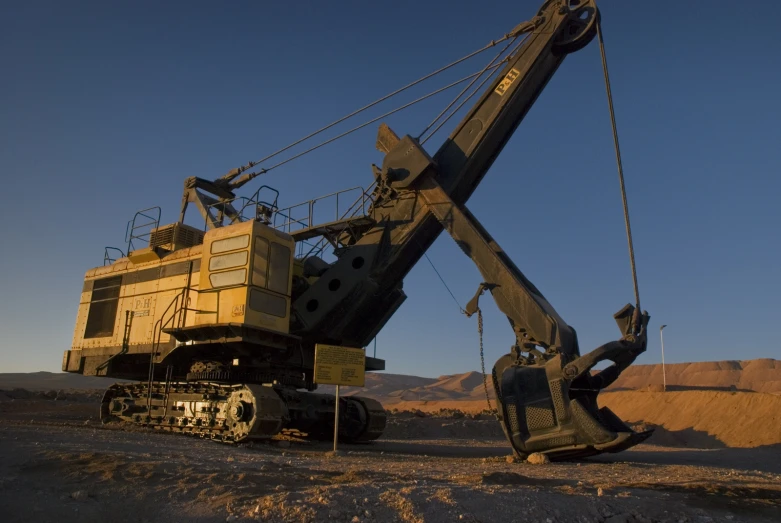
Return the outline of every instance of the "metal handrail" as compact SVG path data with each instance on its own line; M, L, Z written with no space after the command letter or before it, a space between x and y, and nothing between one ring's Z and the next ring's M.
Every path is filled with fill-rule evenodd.
M207 213L204 217L204 231L208 230L209 216L209 210L217 208L219 206L223 206L227 204L232 204L238 201L246 201L246 202L237 213L237 217L238 221L244 221L243 212L244 210L251 202L250 198L241 196L228 200L222 200L206 206ZM220 221L220 226L222 224L223 217ZM232 220L231 223L232 223L236 220Z
M181 292L176 295L163 312L160 317L155 323L153 330L152 348L150 352L150 358L147 391L147 408L148 416L151 416L151 407L152 385L154 380L155 358L158 352L162 335L162 330L167 323L176 316L179 301L188 289L186 286ZM174 311L168 321L163 321L169 311L174 304L178 304L174 307Z
M271 187L266 185L261 185L258 189L253 195L252 199L256 204L256 206L262 204L268 206L275 213L278 209L278 205L279 191ZM260 200L259 195L264 188L269 190L275 193L273 203ZM247 204L239 211L240 216L243 212L244 208L246 208Z
M357 186L334 192L275 211L275 217L272 227L283 232L290 234L294 230L293 227L297 225L303 228L309 228L315 226L314 219L314 210L317 203L330 198L334 198L336 202L335 209L335 220L338 221L345 218L349 212L356 208L354 215L361 209L365 215L366 202L372 201L364 188L360 186ZM339 196L347 193L359 191L359 195L344 213L340 213L339 204ZM306 207L307 213L304 217L298 218L293 218L294 210L302 207ZM282 217L283 221L277 224L276 216Z
M256 215L252 218L257 218L257 210L259 206L263 205L270 209L274 214L278 209L278 205L279 191L267 185L261 185L251 197L240 196L230 199L224 200L220 200L212 204L206 206L207 215L204 219L204 231L208 228L209 217L208 219L209 210L217 207L236 202L244 202L241 206L234 206L237 214L235 219L230 222L233 223L237 220L241 222L250 218L244 216L245 210L249 207L254 206ZM273 201L260 200L260 192L265 189L274 193L274 197ZM223 225L221 220L220 225Z
M150 354L150 359L148 381L148 395L147 402L148 412L151 412L151 398L152 382L154 381L155 361L155 357L158 355L163 329L171 325L176 318L176 327L181 329L186 317L186 311L195 311L205 313L212 313L216 314L219 311L204 311L188 307L185 300L185 295L189 296L190 292L200 293L200 289L193 289L188 286L181 290L171 301L161 315L155 324L153 330L152 350ZM167 320L164 319L173 305L174 309Z
M125 253L121 249L113 247L108 247L108 246L104 248L104 266L109 265L113 263L117 260L121 258L125 257ZM116 251L121 255L117 258L111 258L109 251Z
M363 211L362 217L367 215L365 205L367 201L373 203L372 194L377 183L376 180L370 184L359 199L356 199L340 219L353 218L357 215L359 210ZM309 251L305 257L315 256L319 256L325 248L326 244L328 243L326 238L321 238L317 243L313 244ZM360 200L361 206L355 207ZM346 215L352 211L349 217Z
M132 220L128 224L126 228L126 240L128 243L127 252L128 254L134 250L133 241L135 239L143 239L148 236L151 236L152 230L158 228L161 216L161 209L159 206L155 206L137 211ZM150 226L154 226L149 231L143 234L135 234L136 230L145 228ZM140 217L143 217L151 221L137 225L136 220ZM149 211L153 211L157 211L156 217L145 213Z

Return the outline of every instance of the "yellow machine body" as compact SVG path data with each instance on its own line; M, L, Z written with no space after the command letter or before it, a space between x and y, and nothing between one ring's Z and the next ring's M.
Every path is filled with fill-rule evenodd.
M291 284L295 242L290 236L256 221L247 221L210 230L203 235L203 243L173 251L152 247L135 251L109 265L91 269L86 273L77 315L71 349L64 353L62 370L87 375L106 375L108 366L114 357L136 355L161 360L179 344L165 329L230 324L237 324L285 335L289 333Z

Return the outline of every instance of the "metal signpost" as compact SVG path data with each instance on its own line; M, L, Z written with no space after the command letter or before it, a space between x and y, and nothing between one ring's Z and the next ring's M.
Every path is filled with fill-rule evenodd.
M337 452L337 445L339 429L339 402L341 385L363 387L365 383L365 353L364 349L329 345L317 344L315 348L314 377L314 382L318 384L330 384L336 386L335 401L334 440L334 452Z
M667 392L666 391L666 378L664 358L664 346L663 335L662 330L668 325L661 325L660 328L661 349L662 357L663 382L663 391Z

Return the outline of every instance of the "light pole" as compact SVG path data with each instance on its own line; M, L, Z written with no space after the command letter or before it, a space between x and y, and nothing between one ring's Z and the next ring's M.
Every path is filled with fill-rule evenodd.
M662 355L662 359L663 381L663 391L667 392L666 391L666 378L665 369L664 356L664 352L663 329L668 325L661 325L660 328L661 349Z

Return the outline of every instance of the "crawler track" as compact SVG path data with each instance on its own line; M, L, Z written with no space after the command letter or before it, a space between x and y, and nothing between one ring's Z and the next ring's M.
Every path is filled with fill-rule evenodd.
M257 384L228 384L209 382L154 382L150 383L116 384L107 389L101 403L100 417L104 423L118 422L209 438L226 443L236 443L270 438L285 430L294 430L316 440L333 437L333 422L335 398L330 395L301 392L291 389L279 389ZM382 434L386 423L386 415L381 403L371 399L352 396L340 399L340 441L356 443L375 440Z

